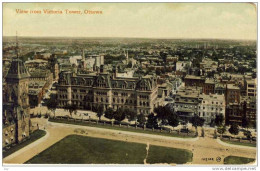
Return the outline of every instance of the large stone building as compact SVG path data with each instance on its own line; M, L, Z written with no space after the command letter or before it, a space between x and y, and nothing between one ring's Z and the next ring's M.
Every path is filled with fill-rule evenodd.
M126 108L131 109L135 111L139 114L142 113L147 115L150 114L159 103L157 97L158 92L157 79L154 75L148 75L143 77L139 77L123 78L117 77L117 69L113 70L113 74L107 72L102 69L98 73L80 74L75 75L70 72L61 72L59 80L57 87L57 94L59 106L63 107L68 104L72 104L77 105L79 109L86 109L90 110L97 107L98 105L102 105L106 109L110 107L115 110L119 108Z

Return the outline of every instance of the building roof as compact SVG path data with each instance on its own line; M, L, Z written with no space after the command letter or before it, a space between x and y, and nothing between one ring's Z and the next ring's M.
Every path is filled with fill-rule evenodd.
M13 58L12 62L11 63L10 67L6 76L7 80L9 78L16 79L29 78L30 76L30 75L27 70L27 69L24 64L23 61L17 58Z
M195 79L200 80L205 79L199 76L191 75L190 75L186 75L185 79Z
M215 84L215 81L212 79L207 79L206 81L205 79L205 84Z
M235 84L227 84L227 89L233 89L240 90L240 88L239 87L234 85Z
M49 76L51 72L49 70L41 69L37 69L30 72L31 77L39 77L44 78Z
M201 94L198 96L204 100L209 100L210 101L214 100L223 101L224 103L225 98L224 94L220 95L216 94L212 94L208 95L204 94Z

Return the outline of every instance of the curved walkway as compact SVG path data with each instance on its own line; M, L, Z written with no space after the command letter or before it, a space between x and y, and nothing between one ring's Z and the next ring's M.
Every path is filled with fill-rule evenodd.
M217 142L222 145L224 146L233 147L239 148L250 149L255 149L256 151L256 147L252 147L248 146L238 145L226 143L222 141L219 139L217 139Z
M71 134L77 134L87 136L116 140L154 145L170 147L175 148L180 148L189 150L193 152L193 160L190 164L223 164L224 158L230 155L237 156L252 158L256 158L256 148L253 149L233 147L230 146L228 147L218 143L215 139L208 137L202 138L200 137L192 140L184 139L180 140L180 138L170 137L155 135L138 133L123 131L92 127L75 125L71 125L59 123L49 122L41 118L38 122L42 122L38 125L44 126L48 132L48 137L46 135L44 139L40 139L35 145L34 143L25 147L12 155L3 159L4 164L20 164L24 163L33 157L51 146L65 137ZM85 133L82 134L75 131L77 129L82 129Z

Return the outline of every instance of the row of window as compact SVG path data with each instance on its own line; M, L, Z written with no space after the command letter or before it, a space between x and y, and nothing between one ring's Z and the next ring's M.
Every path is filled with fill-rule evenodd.
M219 104L219 102L215 102L213 101L210 103L215 104ZM222 105L224 103L221 102L220 104ZM206 103L204 100L203 103Z
M223 109L224 108L219 108L215 107L217 108L209 107L207 108L212 110L216 109L214 110L218 110L222 111ZM205 107L202 108L205 109ZM200 105L199 108L200 110Z
M67 89L59 89L60 92L67 92Z
M193 109L191 108L197 109L197 106L191 105L177 105L177 104L174 106L184 108L188 108ZM215 110L214 109L222 111L224 109L222 108L215 108L211 107L211 110ZM200 105L198 108L201 109ZM204 106L203 109L206 109ZM208 109L210 109L209 107Z
M60 99L67 99L68 98L67 95L60 95L60 97L59 95Z
M79 92L82 93L87 93L87 90L83 89L79 89ZM72 89L73 93L77 93L78 91L78 89L73 89L73 91ZM91 94L94 92L91 90L89 90L88 93ZM67 91L66 90L66 92L67 92Z
M107 95L107 92L101 92L97 91L96 94L99 95Z
M131 100L125 99L127 100L122 99L120 100L120 98L113 98L113 103L118 102L116 103L120 103L121 100L121 103L124 103L129 104L127 103L134 104L132 103L136 104L136 100L133 100L129 99Z
M139 98L145 99L149 99L149 96L145 95L140 95Z
M210 116L212 117L218 115L220 113L216 113L204 112L199 112L199 116L201 117Z
M103 98L103 97L100 98L96 97L96 102L104 102L108 103L108 98L104 99Z
M130 95L127 93L121 93L121 96L125 96L125 97ZM113 92L114 97L115 96L119 96L119 93L117 92ZM132 98L133 96L134 98L135 94L130 94Z

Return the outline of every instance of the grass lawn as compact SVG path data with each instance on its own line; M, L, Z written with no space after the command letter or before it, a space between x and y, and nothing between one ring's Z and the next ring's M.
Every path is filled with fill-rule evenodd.
M255 161L255 159L251 158L240 157L234 156L227 156L229 157L225 157L224 160L224 164L247 164Z
M256 144L252 143L236 142L227 140L220 140L226 143L236 145L247 146L252 147L256 147Z
M115 126L109 125L102 125L101 123L97 124L92 123L80 122L76 121L76 122L65 120L67 119L49 119L49 121L53 122L69 124L78 125L94 127L96 127L108 129L118 130L122 131L126 131L140 133L150 134L157 135L166 136L182 138L195 138L195 136L189 135L179 135L175 133L157 132L155 132L147 130L140 129L128 128Z
M3 151L3 158L4 158L13 153L24 147L37 140L45 135L46 135L46 131L42 130L37 130L35 131L31 134L29 139L19 144L17 144L14 146L10 147L10 149L6 149L6 151Z
M147 163L152 163L150 164L159 163L171 163L182 164L193 161L192 160L193 155L190 151L183 149L169 148L167 147L155 146L151 145L149 149L149 155L148 153Z
M78 135L69 135L49 148L34 157L25 163L28 164L143 164L146 157L147 152L146 148L146 144L135 143L97 138L90 137ZM192 153L188 151L179 149L170 148L155 146L150 146L147 163L184 163L188 162L192 160Z

